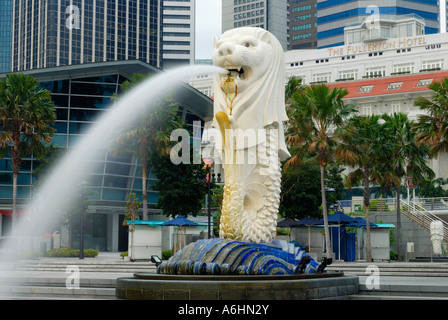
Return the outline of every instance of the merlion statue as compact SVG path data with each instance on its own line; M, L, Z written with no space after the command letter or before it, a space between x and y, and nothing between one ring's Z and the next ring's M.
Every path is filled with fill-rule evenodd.
M430 235L433 247L433 254L436 255L442 255L442 244L444 232L443 227L443 222L437 220L430 223Z
M221 214L219 238L205 239L191 243L158 267L157 272L162 274L227 275L268 275L324 273L327 265L331 263L331 259L324 259L320 264L299 247L285 241L274 239L277 225L277 215L280 198L281 169L280 162L290 156L285 143L283 122L287 120L285 108L285 63L281 45L273 35L260 28L245 27L228 31L215 40L215 49L213 55L214 64L227 70L224 74L216 75L214 79L215 91L213 127L214 133L203 138L205 142L214 142L214 148L208 149L209 154L216 162L221 161L224 170L225 184Z
M215 75L214 82L215 89L213 125L216 129L216 148L219 152L224 170L225 184L220 225L220 238L258 243L273 241L276 232L278 207L280 198L281 167L279 162L291 157L285 143L283 122L287 120L285 105L285 64L283 50L278 40L269 32L260 28L244 27L227 31L215 40L215 48L213 54L213 64L226 69L229 73Z

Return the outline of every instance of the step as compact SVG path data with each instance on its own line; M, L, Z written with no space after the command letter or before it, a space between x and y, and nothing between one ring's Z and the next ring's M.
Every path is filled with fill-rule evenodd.
M341 271L347 274L361 276L367 274L367 267L373 265L378 267L380 274L384 276L415 276L424 277L428 276L433 277L448 277L448 264L442 263L409 264L409 263L404 264L398 263L377 264L374 262L370 264L365 263L355 264L333 264L325 269L329 271Z
M30 298L32 297L40 299L42 297L46 297L46 299L52 299L56 298L61 299L100 299L115 300L115 288L103 288L81 287L78 289L70 289L65 287L57 286L23 286L21 285L17 286L0 286L0 297L15 299L26 297Z
M380 284L380 288L373 290L369 290L365 284L359 283L359 293L366 295L390 295L413 296L427 296L448 297L448 286L440 285L424 285L402 284Z
M444 297L424 296L410 296L388 295L368 295L358 294L356 295L351 295L349 296L349 300L448 300L448 297Z
M54 277L38 277L16 276L10 276L6 278L0 278L0 288L7 286L54 286L65 287L66 283L66 277L60 277L62 278ZM112 288L116 288L116 279L100 279L86 278L81 276L79 280L80 287L91 287Z
M150 268L143 268L139 269L133 268L97 268L79 268L80 273L81 272L98 272L121 273L136 273L140 272L151 273L155 273L155 267L154 269ZM67 267L58 267L56 268L52 267L28 268L24 267L22 268L17 268L16 271L32 272L37 271L60 272L65 272L66 268Z

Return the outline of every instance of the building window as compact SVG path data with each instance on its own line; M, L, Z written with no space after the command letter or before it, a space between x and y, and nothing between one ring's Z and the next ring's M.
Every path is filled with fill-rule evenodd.
M381 77L385 76L386 71L386 67L374 67L370 68L367 68L365 78L370 78Z
M360 87L360 90L359 88L358 93L367 93L371 92L374 86L372 85L368 85L370 86L364 86Z
M315 74L313 75L313 79L312 83L320 83L331 82L331 73L323 73L319 74Z
M396 90L401 89L403 82L398 82L400 83L390 83L387 88L386 90Z
M419 80L416 86L417 87L421 87L428 86L432 83L433 79L422 79L424 80Z
M394 65L393 70L393 74L401 74L410 73L414 73L414 64L412 63L409 63L405 64L400 64Z
M402 112L401 111L401 108L400 103L393 103L391 106L391 114L398 113Z
M444 69L444 61L441 59L436 60L424 61L422 64L422 70L419 71L429 71L440 70Z
M338 75L338 80L336 81L347 80L357 80L358 76L358 70L346 70L344 71L340 71Z
M372 115L372 105L363 105L362 108L362 114L366 116L368 116Z

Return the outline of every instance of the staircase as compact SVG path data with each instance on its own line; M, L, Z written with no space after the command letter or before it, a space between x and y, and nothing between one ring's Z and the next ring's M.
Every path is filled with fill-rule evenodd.
M444 235L444 241L448 241L448 223L435 215L429 211L419 204L413 201L408 201L400 200L400 212L405 216L425 229L430 230L430 226L431 222L436 221L440 221L443 223Z
M366 269L372 265L378 267L381 276L398 277L417 277L421 278L426 277L439 277L448 279L448 263L415 262L378 262L376 261L371 263L365 262L335 262L325 268L329 271L341 271L345 274L360 276L367 276Z
M329 271L342 271L348 275L355 275L359 277L359 293L349 296L349 300L448 300L448 263L404 262L336 262L326 268ZM371 284L368 277L372 274L371 269L368 273L368 267L373 266L378 267L379 288L369 288L367 284Z
M362 282L365 279L360 279L359 290L358 294L349 296L349 300L448 300L448 286L444 285L425 284L421 284L399 283L401 282L386 284L380 284L379 288L374 290L368 288L366 284Z
M27 260L12 262L2 262L0 265L0 300L30 300L34 299L45 300L115 300L116 279L122 277L132 277L134 273L155 273L156 269L155 265L150 262L111 261L103 260L98 260L94 258L82 260L76 259L60 259L56 258L48 259L44 259L37 260ZM68 278L72 273L66 268L69 266L76 266L79 271L79 287L75 288L71 285L67 286L66 282Z

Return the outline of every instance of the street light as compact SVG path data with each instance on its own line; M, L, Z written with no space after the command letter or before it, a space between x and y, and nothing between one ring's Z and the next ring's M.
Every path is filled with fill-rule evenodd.
M84 192L84 187L88 185L89 184L85 181L79 184L81 188L81 201L80 220L80 254L79 259L84 259L84 224L85 204L85 200L86 196Z
M212 159L203 159L203 160L206 165L208 169L208 178L206 179L207 185L207 193L206 197L208 216L208 239L211 239L211 198L211 184L216 182L214 172L212 175ZM218 175L217 182L220 183L221 179L219 173Z
M156 255L152 255L150 261L156 265L157 268L162 262L162 260Z

